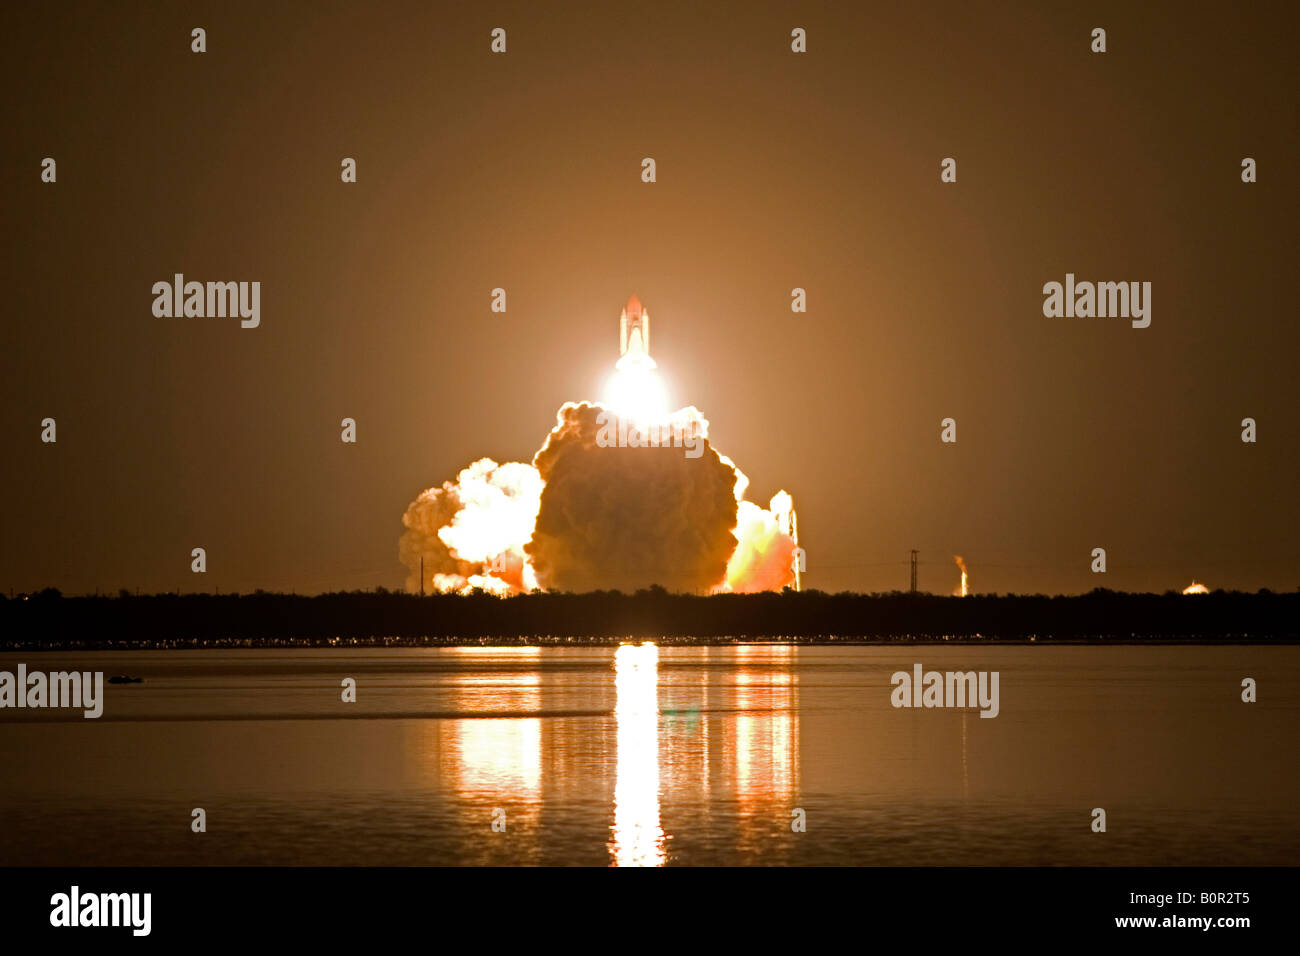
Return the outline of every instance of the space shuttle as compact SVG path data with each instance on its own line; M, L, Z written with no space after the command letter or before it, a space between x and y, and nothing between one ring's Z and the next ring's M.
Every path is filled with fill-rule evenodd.
M649 354L649 316L636 295L632 295L622 313L620 320L620 358L615 366L620 369L635 365L651 368L655 368L656 364Z

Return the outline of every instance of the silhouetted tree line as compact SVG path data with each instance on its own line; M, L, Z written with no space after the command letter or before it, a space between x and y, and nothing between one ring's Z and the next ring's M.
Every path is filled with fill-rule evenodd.
M724 641L767 637L835 641L931 639L1052 640L1153 640L1290 642L1300 640L1300 593L1133 594L1099 590L1076 596L976 595L964 598L898 592L879 594L796 592L701 596L669 593L657 587L631 594L615 592L525 594L503 599L487 594L418 596L382 589L303 596L258 591L251 594L177 594L62 597L56 589L0 600L0 647L199 646L218 644L352 643L385 644L596 642L631 638Z

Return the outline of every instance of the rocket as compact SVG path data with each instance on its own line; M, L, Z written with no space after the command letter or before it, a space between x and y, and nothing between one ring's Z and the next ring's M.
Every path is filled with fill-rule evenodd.
M632 295L622 313L620 319L620 358L616 366L620 369L634 365L642 365L653 369L656 365L649 353L649 316L636 295Z

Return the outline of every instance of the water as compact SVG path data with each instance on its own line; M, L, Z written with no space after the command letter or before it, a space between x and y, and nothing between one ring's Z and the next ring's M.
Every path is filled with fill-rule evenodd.
M263 651L224 650L0 655L0 669L92 669L143 676L145 684L107 685L104 717L86 721L78 711L0 710L0 865L268 864L353 865L544 864L1227 865L1292 864L1299 853L1300 647L797 646L755 645L624 650L609 648L477 648ZM982 720L976 710L894 709L889 675L919 662L928 669L1000 671L1000 716ZM1259 703L1241 703L1240 682L1247 675L1259 681ZM191 809L206 809L207 833L191 833ZM339 700L344 677L357 680L357 703ZM1095 806L1107 811L1107 833L1089 829ZM795 809L806 814L806 833L790 830Z

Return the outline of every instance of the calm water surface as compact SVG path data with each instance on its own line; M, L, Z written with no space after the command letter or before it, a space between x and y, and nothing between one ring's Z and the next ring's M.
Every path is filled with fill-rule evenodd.
M785 646L757 644L713 648L485 648L4 654L0 669L90 669L143 676L144 684L106 686L105 716L87 721L78 712L0 710L0 865L267 864L353 865L992 864L1209 865L1294 864L1300 853L1300 647ZM894 709L889 675L919 662L928 670L999 670L1001 715L983 720L974 709ZM1242 704L1239 683L1248 675L1259 682L1259 702ZM1107 809L1107 833L1090 832L1093 807ZM193 807L207 810L207 833L190 832ZM357 703L339 700L344 677L357 679ZM792 811L806 814L806 833L791 832Z

